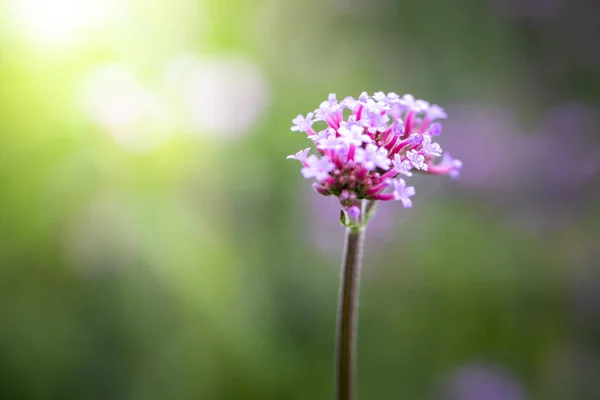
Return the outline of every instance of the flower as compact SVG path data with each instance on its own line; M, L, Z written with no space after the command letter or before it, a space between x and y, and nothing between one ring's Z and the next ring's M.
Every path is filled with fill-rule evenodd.
M301 114L294 118L291 130L305 132L315 145L316 154L308 155L310 148L287 157L302 162L301 174L307 179L314 178L313 189L323 195L336 197L349 217L356 220L360 216L362 200L399 200L406 209L412 207L412 198L416 192L414 186L409 186L400 176L411 177L413 169L426 174L446 174L452 177L459 175L463 163L442 152L441 145L433 141L433 136L438 136L442 130L441 123L435 121L447 118L445 111L439 106L406 94L401 96L395 93L375 92L372 97L364 91L358 98L346 97L339 103L334 92L314 110L305 116ZM312 126L316 122L327 124L322 130L315 131ZM443 155L441 162L435 163L436 158ZM344 110L349 117L344 118Z
M292 120L293 126L291 127L291 131L295 131L308 132L311 128L313 123L312 118L313 120L314 113L310 112L312 113L308 113L306 117L300 114L294 119Z
M438 157L442 155L442 151L441 147L438 143L432 142L432 138L430 135L426 134L424 135L423 135L421 152L426 155L432 155Z
M459 176L463 165L461 161L453 158L449 153L444 153L442 160L439 164L430 167L429 172L433 174L448 174L452 178L456 178Z
M432 124L431 125L429 128L429 133L433 136L438 136L440 135L442 130L442 126L441 123L437 122Z
M392 160L394 170L400 174L410 177L412 174L410 171L413 167L411 163L408 159L404 158L402 158L399 154L395 154L394 158L393 162ZM288 156L289 159L292 156Z
M429 106L425 112L426 118L430 120L445 119L447 118L447 115L443 109L437 105L433 104Z
M402 202L404 208L408 208L412 207L412 202L409 198L415 195L415 188L411 186L407 187L404 179L400 179L391 181L394 189L393 193L394 199Z
M334 170L335 166L327 156L323 156L320 160L314 153L305 160L305 167L301 171L302 175L306 178L314 178L319 182L324 180L328 177L330 172Z
M388 157L388 153L386 149L382 147L378 147L374 144L370 143L364 148L356 148L355 161L361 163L362 163L367 170L372 171L378 168L384 170L388 170L391 162Z
M422 143L424 139L423 135L416 133L412 134L411 134L408 139L408 142L413 145L418 145Z
M347 143L352 144L359 146L363 143L372 143L373 139L368 135L364 133L364 129L357 125L350 125L350 129L346 126L341 126L338 130L339 134L345 137Z
M325 140L332 136L335 137L335 133L336 131L331 128L327 128L327 129L317 132L319 133L309 134L307 137L315 142L318 142L322 140Z
M356 220L360 216L361 212L360 208L357 206L353 206L349 208L348 213L348 214L352 219Z
M406 153L406 157L413 167L419 170L427 171L428 170L428 166L425 162L425 157L422 153L421 155L417 150L411 150Z
M306 148L306 149L300 151L292 155L287 156L286 159L295 159L300 161L304 161L307 157L308 153L310 150L310 148Z
M335 93L329 93L328 100L324 101L320 104L319 108L315 110L316 118L317 120L321 120L326 121L332 116L336 115L338 111L340 111L342 107L338 104Z
M396 121L392 126L392 131L394 135L399 136L403 135L404 131L404 126L402 121L400 120L401 121Z

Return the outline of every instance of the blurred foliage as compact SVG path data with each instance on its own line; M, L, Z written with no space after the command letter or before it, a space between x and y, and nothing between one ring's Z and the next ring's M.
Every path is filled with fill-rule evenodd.
M595 2L462 0L458 2L377 0L277 1L204 0L97 2L6 0L0 4L0 397L10 399L323 399L331 398L338 269L337 255L325 254L315 243L315 237L342 237L336 214L319 214L311 204L310 186L285 157L303 147L305 139L288 131L292 117L315 108L330 91L343 96L378 90L412 93L440 104L500 107L511 111L522 132L505 132L512 153L503 160L519 169L522 178L508 185L469 183L469 172L492 167L468 162L469 153L499 152L497 146L452 149L465 162L464 181L436 181L412 210L399 211L390 231L369 237L362 288L359 354L359 393L363 399L492 399L494 394L448 395L455 373L466 365L497 365L528 399L600 399L600 299L597 293L600 282L598 163L586 170L559 147L552 148L537 123L551 107L573 101L595 111L600 99L598 38ZM81 104L82 78L107 62L129 68L140 84L161 99L162 120L139 94L120 95L121 81L92 98L92 111ZM165 68L181 54L196 55L199 84L185 82L172 92L165 83ZM588 132L562 132L560 146L598 147L597 124ZM568 178L558 182L538 161L574 167ZM442 144L450 145L458 131L445 130ZM310 223L315 218L332 220L324 229ZM235 76L217 74L233 65L241 72ZM105 20L93 7L110 4Z

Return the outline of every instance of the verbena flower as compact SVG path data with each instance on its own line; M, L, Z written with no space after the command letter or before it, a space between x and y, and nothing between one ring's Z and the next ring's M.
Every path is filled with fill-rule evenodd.
M361 200L398 200L405 208L412 207L411 197L415 195L415 188L408 185L402 177L411 177L414 172L433 174L445 174L454 178L458 176L462 167L462 162L443 152L440 145L432 140L442 132L441 120L448 117L441 107L415 98L408 94L402 96L392 93L375 92L372 97L364 91L358 98L347 97L339 103L334 93L316 109L305 116L299 114L293 121L292 131L304 131L315 145L315 154L308 155L310 148L287 157L300 161L303 166L301 173L306 178L315 178L313 188L319 193L326 196L335 195L350 217L356 221L361 213ZM319 122L323 122L323 130L317 131L312 126ZM441 155L443 160L435 162Z

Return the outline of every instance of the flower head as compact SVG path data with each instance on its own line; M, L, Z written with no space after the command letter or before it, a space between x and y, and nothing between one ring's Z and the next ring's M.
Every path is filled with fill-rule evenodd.
M314 189L320 194L337 197L350 218L357 219L360 215L360 200L399 200L406 209L412 206L411 198L415 195L415 188L408 185L400 176L411 177L413 170L430 174L446 174L452 177L459 176L462 163L441 150L441 146L433 141L433 136L438 136L442 130L441 120L448 117L442 108L408 94L401 96L395 93L376 92L372 96L364 91L358 98L348 97L339 102L333 93L314 110L305 116L299 114L293 121L292 131L303 131L315 143L316 154L308 155L310 148L287 157L301 161L303 167L301 171L304 178L315 178ZM319 131L315 131L312 126L316 122L326 125ZM350 115L344 119L344 109L349 111ZM441 162L435 163L436 158L443 155Z

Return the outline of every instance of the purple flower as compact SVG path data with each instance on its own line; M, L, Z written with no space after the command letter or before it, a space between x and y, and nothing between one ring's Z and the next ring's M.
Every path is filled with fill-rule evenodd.
M452 178L457 178L460 174L463 164L460 160L452 158L451 153L444 153L441 164L440 165L448 169L447 174Z
M306 148L306 149L300 151L292 155L287 156L286 159L295 159L300 161L304 161L307 157L308 154L310 150L310 148Z
M408 159L404 158L403 158L398 154L396 154L394 160L392 161L394 170L398 173L404 175L408 177L412 177L412 173L410 171L413 167L411 163Z
M441 147L438 143L432 142L432 137L427 134L423 135L423 136L421 152L426 156L430 155L438 157L442 155L442 151Z
M391 92L387 94L387 99L389 103L394 103L399 101L400 97L399 95L393 92Z
M326 129L318 132L313 135L308 135L308 138L317 143L323 140L327 140L330 137L335 137L336 132L333 128L328 128Z
M301 173L306 178L315 178L314 190L323 195L337 197L344 210L355 215L362 200L400 200L406 209L412 205L411 198L415 193L414 187L407 185L399 176L412 176L412 169L439 174L447 174L457 177L463 163L446 155L442 162L436 164L435 159L443 154L439 143L433 142L432 135L439 135L442 124L438 122L431 124L433 120L446 118L446 114L442 108L408 94L401 96L395 93L376 92L372 97L364 91L358 98L346 97L340 104L335 94L330 94L327 100L321 103L318 109L304 117L300 115L294 119L293 131L307 131L308 136L315 144L317 154L308 156L308 149L288 157L302 161L303 166ZM313 117L316 113L315 121L323 121L328 126L317 133L312 129ZM344 121L343 108L348 108L352 112Z
M452 158L451 154L446 152L442 157L442 161L438 164L428 164L428 172L432 174L444 174L448 175L452 178L457 178L460 174L463 165L462 161Z
M404 179L399 179L397 180L393 180L392 183L394 191L393 192L394 199L402 202L404 208L412 208L412 202L410 198L415 195L415 188L411 186L407 187Z
M410 144L418 146L419 145L423 142L423 135L422 135L418 133L414 133L409 136L408 141Z
M292 123L295 125L291 127L291 131L295 131L308 132L311 128L313 123L312 121L314 114L315 113L309 112L306 117L300 114L294 119L293 118Z
M348 143L343 138L332 135L320 140L316 142L317 148L322 151L329 150L335 152L337 152L342 149L346 147Z
M399 136L403 135L404 133L404 126L401 120L396 122L392 125L392 131L394 135Z
M341 107L344 107L352 111L352 112L356 112L357 109L360 105L360 101L350 96L348 96L341 101L340 104Z
M358 146L362 145L364 143L372 143L373 139L368 135L364 133L364 129L357 125L351 125L348 129L348 127L341 126L338 131L346 141L348 144L352 144Z
M388 127L389 118L387 114L381 115L381 111L374 111L368 110L365 112L366 116L359 122L368 129L368 132L373 134L379 132L385 131Z
M438 105L433 104L429 106L425 112L427 118L432 121L434 120L441 119L445 119L447 118L447 114L445 113L444 109L438 106Z
M376 102L386 106L387 108L391 108L395 103L396 105L400 103L400 97L397 93L392 92L385 94L384 92L380 91L379 92L375 92L372 97L372 99Z
M320 160L315 154L309 156L305 161L306 166L301 170L302 175L306 178L314 178L318 181L322 181L328 177L330 172L334 170L335 166L327 156L323 156Z
M406 157L410 162L413 167L419 170L427 171L428 170L428 166L425 161L425 156L421 154L416 150L411 150L406 153Z
M341 106L338 104L335 93L330 93L327 100L322 102L319 107L315 112L317 120L326 120L332 115L336 113L341 110Z
M348 214L350 217L351 218L355 220L360 216L361 212L360 208L359 207L355 205L356 206L351 206L348 210Z
M369 133L384 132L388 127L388 123L390 119L386 112L389 108L384 102L376 102L372 99L368 99L364 104L364 109L362 117L359 121L361 125L367 128Z
M413 111L417 109L417 105L416 100L413 96L409 94L405 94L399 101L399 104L403 106L406 110L413 110Z
M372 143L367 145L364 149L360 148L356 150L355 160L358 162L363 164L367 170L372 171L376 169L376 168L380 168L385 170L389 169L391 161L388 157L388 151L382 147L378 147Z
M363 91L360 95L358 100L365 105L371 98L368 93Z
M442 130L442 126L440 123L436 122L437 123L433 123L429 128L429 133L433 136L438 136L440 135Z
M379 92L375 92L372 97L375 101L380 102L385 102L387 99L387 97L385 93L381 91L377 91Z

